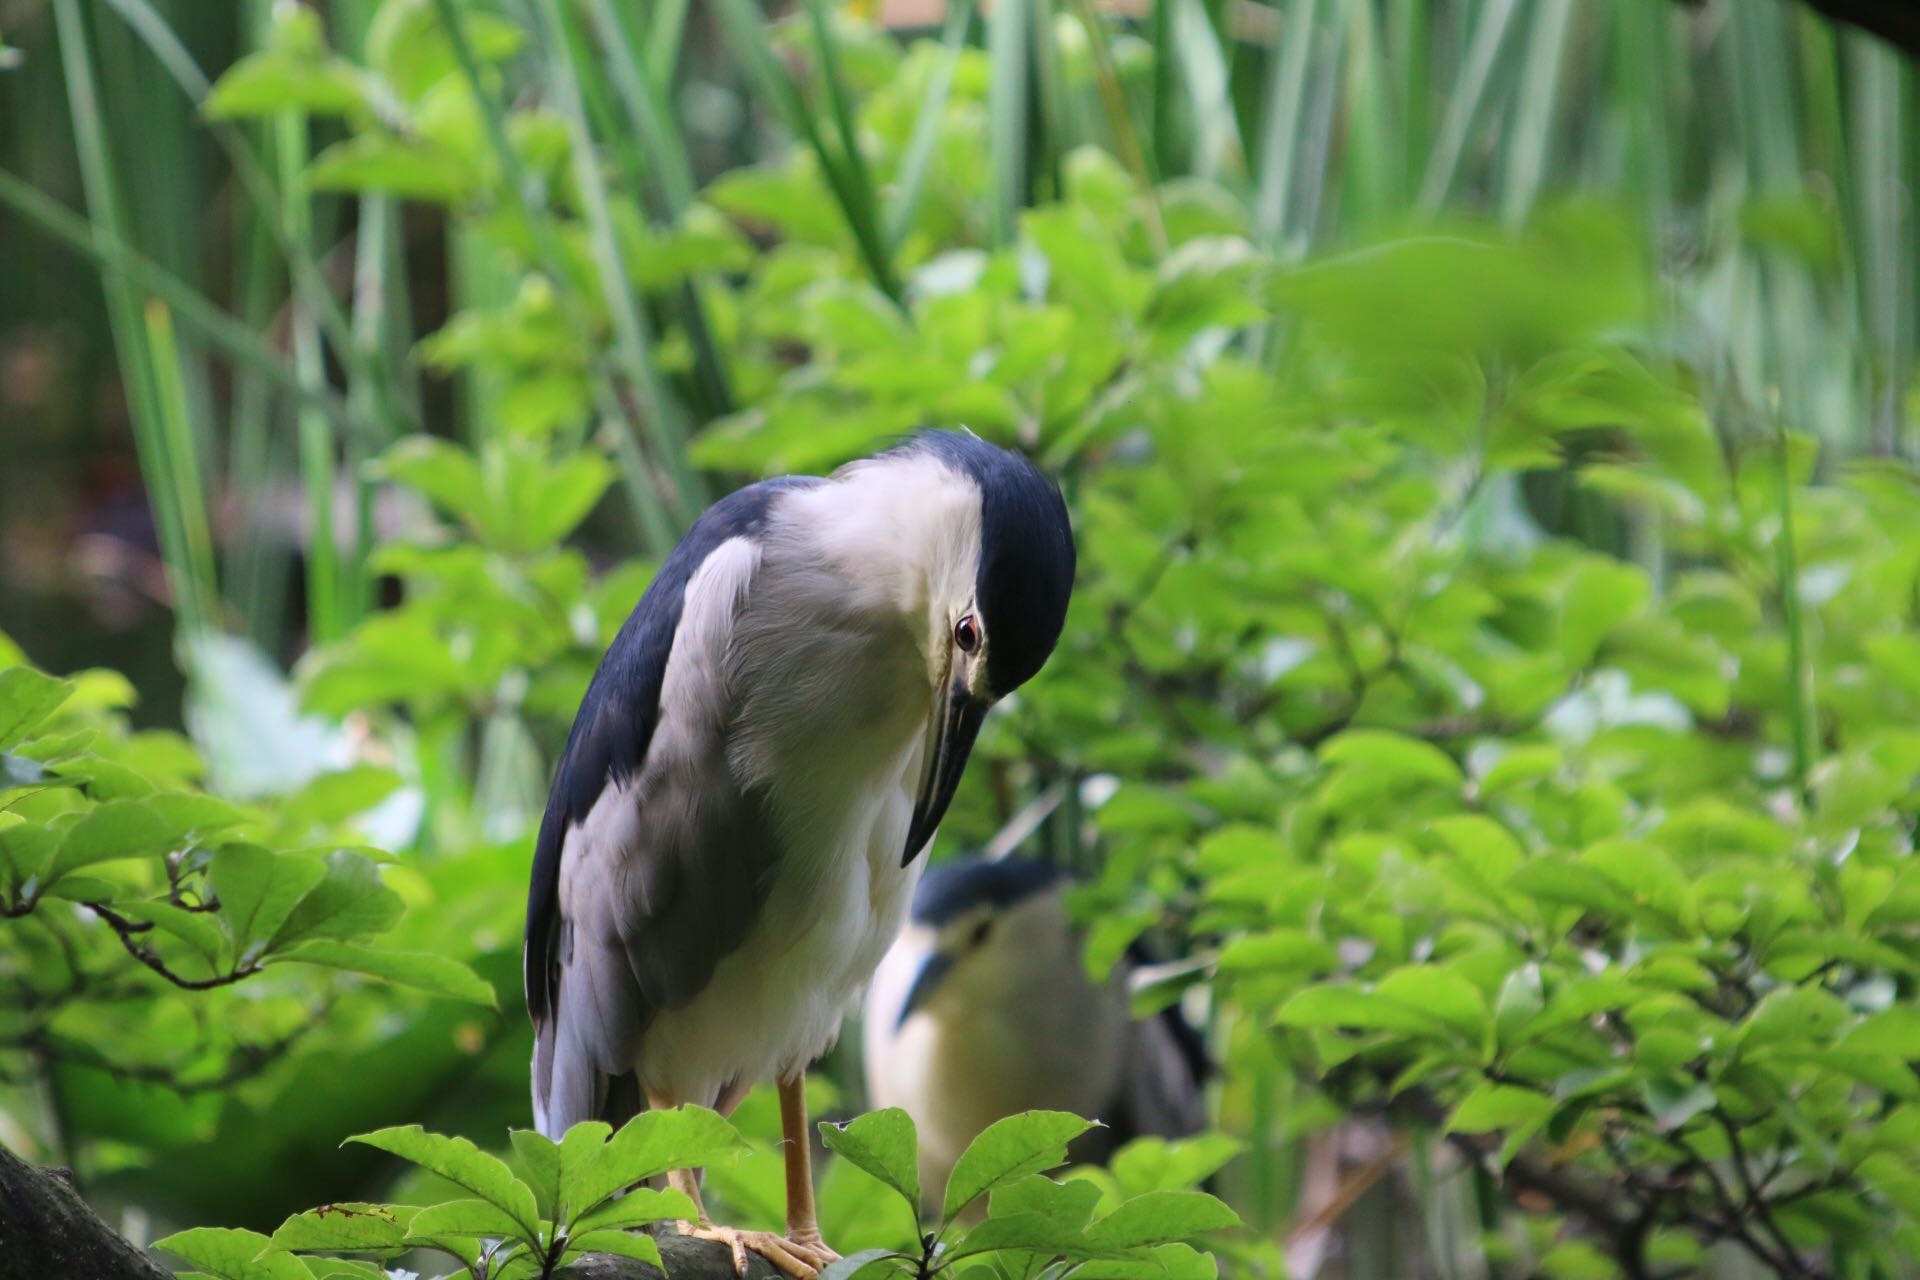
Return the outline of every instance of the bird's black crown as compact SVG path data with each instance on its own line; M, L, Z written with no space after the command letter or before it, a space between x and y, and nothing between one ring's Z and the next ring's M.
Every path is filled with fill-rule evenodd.
M901 450L929 453L975 481L982 495L982 542L975 597L988 635L987 680L993 695L1003 696L1028 681L1050 656L1063 627L1076 569L1076 554L1066 506L1057 486L1029 460L964 431L927 430L913 437Z
M911 910L912 920L937 928L977 906L988 905L1001 910L1062 882L1065 876L1057 869L1041 862L1018 858L991 860L970 857L951 860L930 867L917 886Z

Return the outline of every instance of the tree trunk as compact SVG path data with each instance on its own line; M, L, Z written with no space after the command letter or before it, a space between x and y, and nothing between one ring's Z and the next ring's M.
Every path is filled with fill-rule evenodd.
M122 1239L86 1205L63 1171L31 1167L0 1146L0 1280L171 1280L169 1273L154 1260ZM667 1236L658 1241L671 1280L736 1280L728 1248L715 1242ZM636 1260L592 1254L558 1272L553 1280L664 1280L660 1271ZM761 1257L750 1254L749 1280L781 1280L778 1272Z
M40 1169L27 1165L0 1146L0 1280L169 1280L167 1272L108 1228L85 1203L62 1170Z

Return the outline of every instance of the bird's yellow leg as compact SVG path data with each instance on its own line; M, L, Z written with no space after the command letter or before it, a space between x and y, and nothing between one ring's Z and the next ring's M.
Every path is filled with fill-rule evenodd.
M697 1223L680 1223L682 1235L724 1243L731 1251L736 1275L744 1279L748 1274L748 1251L760 1254L792 1280L817 1280L820 1271L839 1257L821 1242L815 1218L810 1175L810 1153L806 1146L806 1118L801 1076L792 1085L799 1103L797 1117L790 1114L787 1082L781 1085L783 1132L785 1136L789 1206L789 1233L784 1237L770 1232L746 1231L714 1224L705 1211L695 1170L675 1170L668 1173L669 1186L685 1194L696 1208ZM799 1179L803 1191L797 1200L795 1193L794 1130L800 1132ZM648 1092L649 1105L658 1109L672 1105Z
M778 1085L781 1110L787 1202L787 1236L790 1241L805 1246L830 1263L840 1256L825 1245L818 1227L811 1171L810 1136L805 1090L805 1068Z

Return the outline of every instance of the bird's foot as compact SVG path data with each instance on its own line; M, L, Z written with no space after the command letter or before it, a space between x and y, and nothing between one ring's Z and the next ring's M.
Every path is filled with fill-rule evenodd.
M820 1272L840 1256L824 1244L816 1231L790 1238L769 1232L747 1231L705 1223L690 1227L683 1226L683 1233L694 1238L717 1241L728 1246L732 1253L736 1275L744 1279L748 1273L747 1251L758 1253L793 1280L816 1280Z

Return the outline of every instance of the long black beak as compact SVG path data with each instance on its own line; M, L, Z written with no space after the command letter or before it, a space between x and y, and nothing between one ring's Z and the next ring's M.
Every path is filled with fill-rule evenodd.
M929 844L949 806L988 708L985 701L973 697L962 684L955 683L949 693L913 814L901 864L908 865Z
M896 1021L896 1031L903 1026L910 1016L925 1004L953 966L953 957L943 952L935 951L927 956L914 978Z

